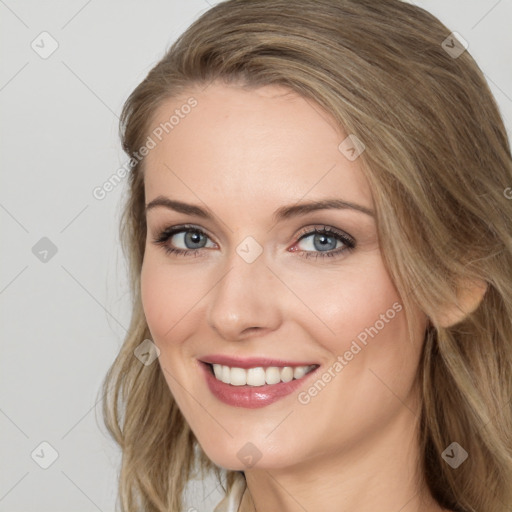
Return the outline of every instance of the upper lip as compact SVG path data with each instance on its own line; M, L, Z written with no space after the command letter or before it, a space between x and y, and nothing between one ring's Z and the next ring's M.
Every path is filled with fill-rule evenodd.
M199 359L203 362L211 364L218 364L232 367L248 369L248 368L261 367L284 367L289 366L289 367L317 365L316 363L308 362L303 362L289 361L278 359L263 357L259 357L241 358L223 355L209 355Z

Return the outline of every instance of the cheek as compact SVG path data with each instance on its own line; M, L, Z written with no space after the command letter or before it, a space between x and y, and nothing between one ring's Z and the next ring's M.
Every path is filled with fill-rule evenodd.
M192 294L197 295L197 288L183 285L179 273L172 269L151 252L145 256L141 272L141 300L146 319L154 341L159 345L166 341L176 337L176 333L187 311L194 302Z
M160 273L153 263L151 257L147 257L147 252L141 270L141 279L140 283L141 289L141 299L145 317L154 340L160 338L164 331L163 321L165 317L164 314L164 306L170 298L165 294L166 286L166 282L165 273Z
M149 252L145 256L141 271L141 277L140 284L142 305L152 340L161 351L161 355L158 360L170 390L180 409L189 417L190 405L187 401L187 394L183 392L183 387L175 382L185 382L188 377L188 370L184 365L175 363L182 360L187 345L181 342L186 338L194 313L193 305L197 303L200 296L197 287L186 286L190 281L190 277L185 275L178 270L171 268L159 255Z
M297 289L297 296L306 298L303 302L310 307L310 311L301 322L305 329L316 333L315 337L330 350L338 353L347 349L351 341L359 338L362 342L372 334L376 336L376 331L389 334L393 331L401 330L400 324L404 316L400 298L380 258L367 258L364 267L345 268L342 272L335 272L324 276L317 274L309 279L296 281L301 284Z

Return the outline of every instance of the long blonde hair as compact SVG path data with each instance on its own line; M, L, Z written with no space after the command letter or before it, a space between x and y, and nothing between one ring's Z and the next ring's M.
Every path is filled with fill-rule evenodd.
M131 157L147 140L156 109L165 101L196 85L206 85L212 81L242 82L252 87L280 83L317 102L348 132L364 142L366 149L359 157L373 192L382 257L408 311L415 304L430 318L418 373L422 391L422 410L420 426L421 469L431 493L440 505L459 512L510 512L512 505L512 204L512 162L509 142L498 108L482 74L470 54L449 38L450 30L424 9L396 0L228 0L209 9L182 34L126 101L121 118L121 134L124 151ZM134 308L128 334L102 385L104 424L123 451L118 494L123 512L180 512L184 487L197 472L213 471L229 492L237 472L221 470L206 457L173 399L158 364L142 365L133 350L150 335L142 308L139 289L146 234L143 173L144 161L133 160L120 232L129 265ZM453 326L443 327L435 321L440 305L456 303L459 282L482 279L488 288L478 308ZM470 454L467 462L453 470L440 455L455 440Z

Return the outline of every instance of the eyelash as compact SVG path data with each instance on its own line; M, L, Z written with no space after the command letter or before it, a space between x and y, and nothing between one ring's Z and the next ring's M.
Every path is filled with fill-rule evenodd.
M321 226L321 229L316 226L311 230L306 230L298 235L297 243L303 239L315 234L322 234L336 239L342 242L346 247L326 251L307 251L299 250L295 251L302 257L309 258L321 258L341 256L341 253L352 252L356 246L356 242L354 238L347 234L328 226ZM189 256L198 257L201 249L189 249L187 250L168 247L167 242L173 235L184 232L193 232L209 237L204 231L192 225L182 225L165 228L152 240L155 244L162 247L168 255L173 254L177 256Z

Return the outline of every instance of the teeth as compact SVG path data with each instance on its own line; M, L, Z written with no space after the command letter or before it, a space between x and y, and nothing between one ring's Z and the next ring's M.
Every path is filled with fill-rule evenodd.
M222 365L215 364L214 366L213 364L214 373L217 380L222 380L223 370L223 369Z
M305 368L306 367L296 367L294 370L293 377L296 379L302 378L305 375L307 371Z
M289 367L285 367L281 370L281 374L280 376L282 381L285 382L290 382L294 377L294 372L293 368Z
M253 368L247 370L247 384L253 386L257 386L261 385L261 383L266 381L266 374L265 370L261 367ZM217 364L213 366L218 366Z
M223 366L222 368L222 372L221 379L224 383L229 384L230 384L230 368L226 366Z
M299 379L303 377L308 373L315 368L315 365L293 367L267 367L269 368L258 367L247 369L232 367L216 364L212 364L215 377L222 382L236 386L242 386L246 385L253 386L262 386L266 384L276 384L282 382L289 382L294 379Z
M279 368L277 367L270 367L265 370L265 383L268 384L276 384L280 382L281 380L281 373ZM261 385L264 383L260 384Z
M230 373L230 384L237 386L239 386L246 385L247 381L247 373L244 369L238 368L231 368Z

